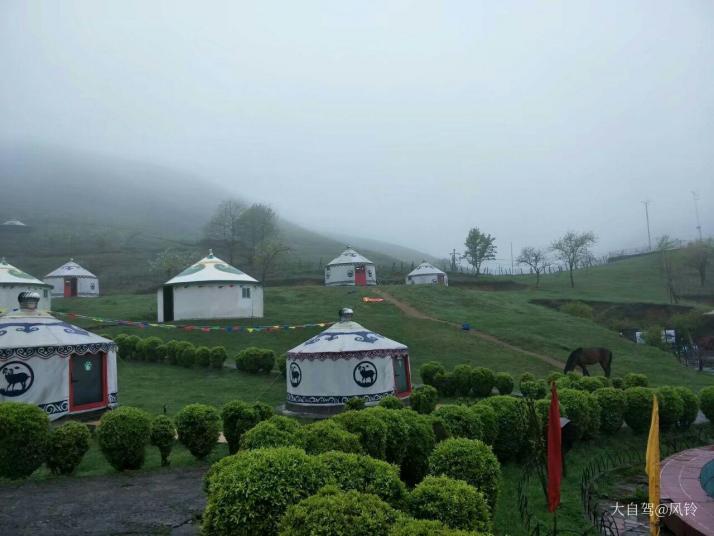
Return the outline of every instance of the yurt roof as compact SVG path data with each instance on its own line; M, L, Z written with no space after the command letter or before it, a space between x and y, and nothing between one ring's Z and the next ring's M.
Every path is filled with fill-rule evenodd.
M427 262L423 262L408 274L408 276L431 275L438 275L440 274L445 275L445 272L437 268L431 264Z
M288 356L294 359L344 359L405 354L408 350L407 346L376 333L351 320L338 322L314 337L288 351Z
M49 278L62 277L69 276L81 278L97 278L94 274L90 272L77 263L71 258L70 261L51 272L44 277Z
M50 286L10 264L3 258L0 261L0 284L17 284L34 285L46 287Z
M370 260L360 254L350 247L348 246L340 255L328 263L328 266L334 265L355 264L374 264Z
M26 226L26 224L25 224L19 220L15 219L11 219L4 222L2 225L9 226Z
M165 285L172 285L213 282L236 283L257 283L257 280L213 255L212 251L209 251L209 255L205 257L165 283Z
M94 353L114 348L115 344L110 340L58 319L45 312L34 310L18 309L0 316L0 359L16 358L27 359L36 356L47 358L56 355L64 355Z

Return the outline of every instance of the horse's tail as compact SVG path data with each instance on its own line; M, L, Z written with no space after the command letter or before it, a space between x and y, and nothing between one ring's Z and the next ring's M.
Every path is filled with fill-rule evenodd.
M567 373L574 370L576 366L576 361L582 351L582 348L578 348L571 352L568 358L564 369L564 373L568 374Z

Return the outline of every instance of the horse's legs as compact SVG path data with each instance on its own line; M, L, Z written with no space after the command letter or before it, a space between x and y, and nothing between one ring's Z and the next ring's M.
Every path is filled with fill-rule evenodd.
M590 376L588 369L583 365L581 364L580 366L582 370L584 376Z

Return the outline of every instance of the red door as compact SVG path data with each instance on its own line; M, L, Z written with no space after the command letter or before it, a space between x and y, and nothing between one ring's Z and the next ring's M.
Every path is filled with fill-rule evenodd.
M366 270L364 266L359 266L355 268L355 285L360 286L366 286L367 283L366 278Z
M72 297L72 279L70 278L65 278L64 281L64 297Z

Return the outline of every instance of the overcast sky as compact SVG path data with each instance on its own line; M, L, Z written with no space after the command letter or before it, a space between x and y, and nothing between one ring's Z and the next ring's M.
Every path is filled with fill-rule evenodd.
M307 227L394 241L443 257L452 247L461 248L469 227L477 226L497 237L501 258L525 245L545 245L568 229L593 231L600 237L599 252L647 244L643 200L649 199L653 234L690 239L697 233L691 190L698 192L703 232L714 235L714 1L697 1L429 1L290 1L53 1L3 0L0 4L0 141L47 143L168 165L229 186L247 199L269 202L281 215Z

